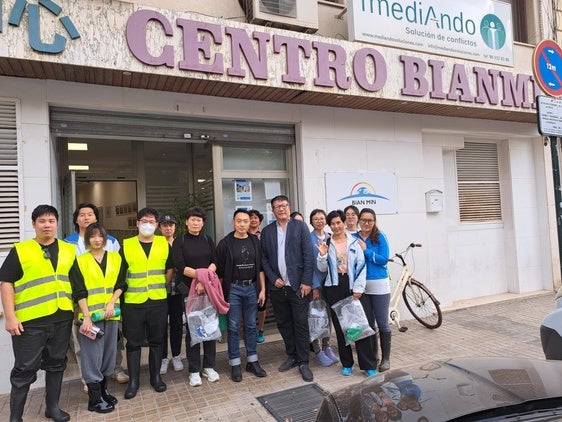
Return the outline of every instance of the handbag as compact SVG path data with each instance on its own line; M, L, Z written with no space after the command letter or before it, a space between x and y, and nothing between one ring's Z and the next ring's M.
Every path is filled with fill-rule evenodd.
M340 323L345 339L345 344L350 345L351 343L375 334L375 331L370 327L364 310L359 300L354 299L353 296L349 296L333 304L332 307Z

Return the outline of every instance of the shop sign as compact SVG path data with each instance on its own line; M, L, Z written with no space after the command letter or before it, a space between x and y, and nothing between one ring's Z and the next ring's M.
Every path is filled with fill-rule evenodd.
M339 43L333 43L279 33L261 32L196 20L177 18L174 23L161 13L151 10L140 10L132 14L127 22L126 35L127 44L133 56L146 65L172 68L187 72L199 72L209 75L226 75L230 81L245 83L250 75L257 81L267 81L272 86L278 84L293 88L297 85L303 85L353 91L358 87L365 92L376 93L383 90L387 85L389 69L383 50L360 46L356 49L346 49ZM404 96L425 97L454 102L496 105L528 109L535 108L534 99L539 92L532 76L459 63L447 65L445 61L429 59L403 54L398 57L403 70L400 94ZM151 31L162 31L165 37L147 36L147 29L150 24ZM156 38L170 40L156 45L150 41ZM175 27L181 28L181 37L177 37L174 31Z
M454 1L448 0L348 0L349 19L348 24L349 40L369 43L425 52L506 66L513 66L513 38L511 5L502 1L486 0Z
M40 21L41 17L40 8L41 6L49 13L53 16L57 17L71 39L76 39L80 37L79 32L72 21L69 16L60 16L63 8L51 0L39 0L38 4L29 3L25 0L16 0L9 14L8 23L13 26L19 26L27 11L29 44L32 49L40 53L59 54L65 49L67 38L59 33L51 34L52 42L43 41L41 37L41 28ZM0 34L3 30L2 21L2 1L0 0Z
M384 172L379 173L326 173L325 176L326 192L326 201L327 209L343 209L349 205L353 205L360 209L365 208L371 208L378 214L396 214L398 210L397 185L397 178L394 173Z

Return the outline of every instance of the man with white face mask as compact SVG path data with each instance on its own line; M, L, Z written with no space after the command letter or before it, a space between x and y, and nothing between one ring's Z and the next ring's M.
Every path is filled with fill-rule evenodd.
M166 284L170 282L174 274L171 247L164 236L155 236L154 232L158 224L158 213L155 209L145 208L137 213L137 226L140 233L135 237L124 239L121 254L127 269L127 287L124 293L122 307L122 320L124 336L127 340L127 364L130 377L128 387L124 395L125 399L130 399L136 396L139 384L141 348L146 339L149 345L149 363L150 383L156 392L165 392L166 386L160 376L161 352L161 344L166 323L167 313L167 297Z

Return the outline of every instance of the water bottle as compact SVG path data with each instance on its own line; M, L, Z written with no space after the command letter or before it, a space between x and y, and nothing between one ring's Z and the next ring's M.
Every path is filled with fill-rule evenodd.
M81 331L79 332L92 340L102 338L105 334L103 330L95 325L92 325L91 329L87 332L85 333ZM79 320L75 322L77 326L80 327L83 325L83 320Z
M105 320L105 311L103 310L101 311L92 313L91 318L93 323L94 322L98 322L104 320ZM118 318L121 314L120 308L116 307L115 309L114 307L114 316Z

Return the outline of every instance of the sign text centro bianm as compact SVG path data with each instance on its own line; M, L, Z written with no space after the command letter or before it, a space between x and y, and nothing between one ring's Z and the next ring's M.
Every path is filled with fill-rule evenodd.
M349 18L349 40L352 40L413 50L513 67L513 37L511 5L504 2L489 0L472 0L468 2L462 2L446 0L348 0Z

